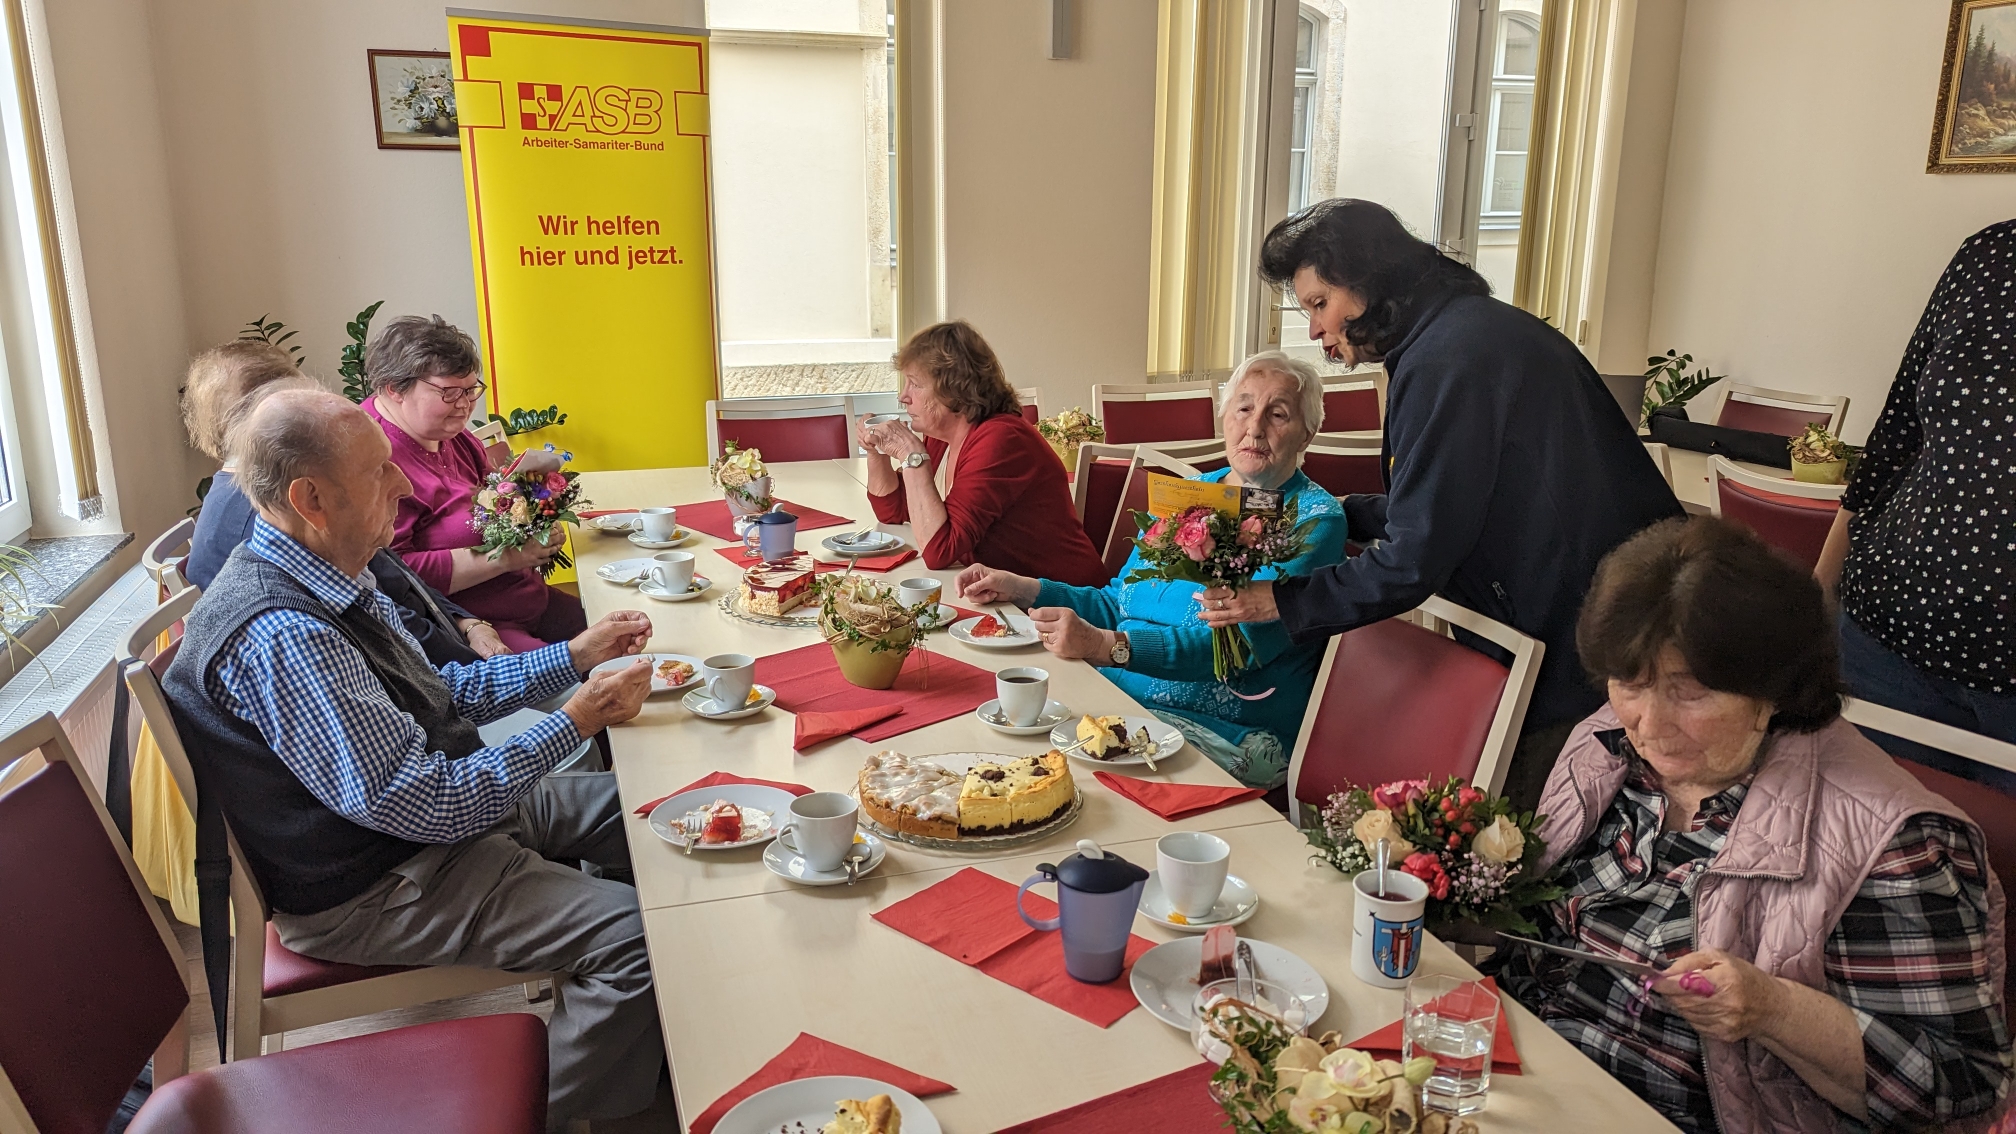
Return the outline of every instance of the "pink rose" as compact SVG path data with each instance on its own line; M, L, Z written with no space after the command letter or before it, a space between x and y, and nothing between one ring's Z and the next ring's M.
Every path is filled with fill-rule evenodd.
M1430 897L1436 900L1446 900L1450 889L1450 879L1436 855L1424 852L1408 855L1401 865L1401 870L1422 880L1427 886Z
M545 487L551 492L557 493L565 490L567 486L567 479L560 472L548 472L545 478Z
M497 492L501 495L506 495L514 493L518 491L518 487L515 482L508 479L504 479L497 484Z
M1167 526L1167 519L1156 519L1146 531L1142 538L1144 542L1153 545L1159 544L1165 537Z
M1397 813L1425 796L1426 780L1417 779L1396 781L1374 789L1371 793L1376 806Z
M1215 550L1215 542L1210 533L1206 515L1193 515L1183 519L1174 536L1175 544L1194 561L1201 562Z
M1252 548L1258 544L1262 533L1263 521L1259 516L1248 516L1240 522L1237 541L1241 547Z

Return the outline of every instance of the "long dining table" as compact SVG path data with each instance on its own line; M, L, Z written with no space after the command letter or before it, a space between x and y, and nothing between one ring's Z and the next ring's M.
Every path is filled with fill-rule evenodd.
M1107 788L1073 761L1084 808L1074 824L1035 843L973 853L927 849L891 840L885 861L853 887L803 888L766 870L760 847L688 856L655 834L636 809L715 771L845 792L872 752L1022 754L1043 749L1042 739L997 734L969 712L872 744L848 736L794 753L793 715L775 706L734 722L707 720L663 694L609 734L679 1112L687 1123L805 1032L957 1086L926 1103L948 1134L981 1134L1086 1102L1199 1063L1189 1037L1137 1008L1106 1029L1058 1009L870 919L873 913L972 866L1015 885L1088 838L1146 868L1154 865L1156 839L1175 830L1212 830L1232 845L1231 871L1257 888L1261 906L1239 933L1290 950L1318 970L1333 993L1327 1011L1310 1029L1354 1039L1400 1017L1402 994L1361 983L1350 971L1351 888L1280 814L1257 798L1171 823ZM1496 1076L1480 1124L1486 1134L1574 1130L1668 1131L1671 1124L1508 997L1505 1005L1524 1074ZM819 642L816 630L756 625L727 615L716 600L734 592L740 572L713 550L731 543L702 535L686 546L713 587L703 599L660 603L596 575L596 566L645 554L622 537L583 529L574 536L582 599L591 620L617 609L642 609L653 619L652 649L697 657L732 651L760 657ZM1051 695L1080 713L1145 715L1145 710L1086 662L1059 660L1036 646L998 652L960 644L942 631L929 634L924 648L987 670L1034 664L1051 673ZM907 527L875 524L866 496L864 462L851 460L771 464L777 498L854 519L854 526L798 532L798 548L815 552L822 537L873 526L909 539ZM681 506L720 498L704 467L584 473L585 493L597 508ZM1234 786L1230 776L1188 744L1156 770L1113 769L1177 783ZM1418 971L1475 976L1475 971L1448 947L1431 938ZM890 580L928 575L943 580L952 603L954 570L927 570L919 557L887 573ZM1180 935L1137 917L1134 932L1159 943Z

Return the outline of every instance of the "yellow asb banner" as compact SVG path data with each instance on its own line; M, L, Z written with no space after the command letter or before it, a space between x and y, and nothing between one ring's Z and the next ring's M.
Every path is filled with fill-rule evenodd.
M448 10L480 327L494 412L558 405L569 419L537 437L573 452L584 471L705 464L704 402L718 395L718 357L709 195L708 60L704 31L537 18Z

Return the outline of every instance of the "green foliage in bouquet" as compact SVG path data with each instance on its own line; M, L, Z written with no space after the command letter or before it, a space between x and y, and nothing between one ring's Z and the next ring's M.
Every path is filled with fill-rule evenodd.
M514 408L506 415L490 414L488 420L503 423L507 435L514 436L534 432L551 426L565 423L568 415L551 405L543 410L530 410L522 408Z

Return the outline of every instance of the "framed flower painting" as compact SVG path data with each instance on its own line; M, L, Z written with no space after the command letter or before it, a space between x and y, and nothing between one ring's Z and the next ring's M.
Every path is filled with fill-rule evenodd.
M377 144L380 149L459 149L459 133L450 53L438 51L402 51L373 49L367 52L372 93Z

